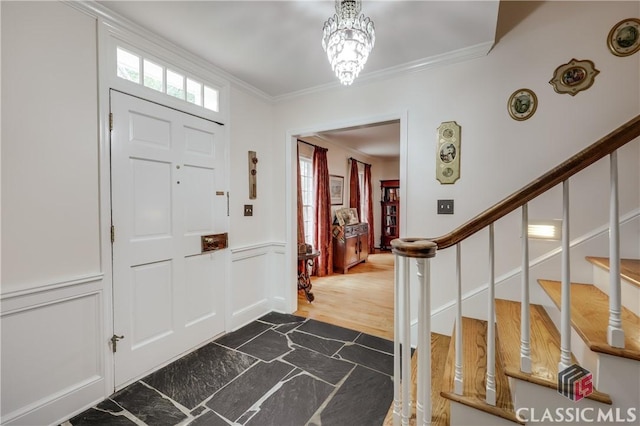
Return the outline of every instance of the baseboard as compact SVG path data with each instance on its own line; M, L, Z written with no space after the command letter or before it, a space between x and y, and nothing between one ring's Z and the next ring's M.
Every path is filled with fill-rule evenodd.
M45 425L59 424L65 421L71 416L81 412L90 407L103 400L105 396L104 391L105 387L104 378L100 377L96 378L71 389L64 391L57 395L53 395L46 401L39 401L19 411L3 415L1 423L6 426L22 426Z
M231 323L229 324L228 331L234 331L259 318L271 311L271 307L267 298L259 301L231 314Z

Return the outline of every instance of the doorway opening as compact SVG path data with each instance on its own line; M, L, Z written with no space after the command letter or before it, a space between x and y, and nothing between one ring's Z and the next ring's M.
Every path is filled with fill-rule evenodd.
M342 126L327 130L315 130L292 135L292 153L291 172L294 184L289 198L293 205L293 231L290 247L296 250L297 224L297 165L301 164L301 170L311 165L315 147L327 149L327 162L329 175L343 185L340 192L341 197L335 199L332 193L331 217L333 222L329 229L336 232L333 224L337 225L336 210L349 207L350 181L350 158L357 161L361 199L364 199L364 164L371 165L371 196L373 211L372 223L365 225L373 235L373 246L367 247L369 253L365 260L345 271L338 267L331 275L311 278L314 301L310 303L302 292L295 291L295 297L292 304L293 310L296 314L346 327L388 339L393 339L393 257L389 251L381 250L382 224L382 201L381 180L402 180L405 169L402 164L405 157L402 152L406 144L402 141L406 137L404 116L400 115L395 117ZM301 185L302 193L309 193L309 175L303 171ZM312 212L315 207L306 196L304 204L305 213ZM298 261L292 261L293 275L300 272ZM318 226L305 215L304 226ZM312 231L304 229L305 235L313 235ZM399 192L397 198L399 203L402 198ZM297 260L297 252L292 257ZM295 155L299 151L300 159ZM364 222L363 218L358 218L360 222Z

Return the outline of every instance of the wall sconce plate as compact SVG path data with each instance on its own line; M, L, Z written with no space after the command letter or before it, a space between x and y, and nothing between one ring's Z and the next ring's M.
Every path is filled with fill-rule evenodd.
M257 166L258 160L256 156L256 151L249 151L248 154L249 178L249 199L257 199Z

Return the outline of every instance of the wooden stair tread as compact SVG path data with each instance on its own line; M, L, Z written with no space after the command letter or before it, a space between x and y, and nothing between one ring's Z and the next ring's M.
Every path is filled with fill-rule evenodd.
M593 351L640 361L640 318L623 306L621 315L625 337L625 348L615 348L608 345L607 340L607 333L609 310L609 297L595 286L589 284L571 283L571 320L573 327L589 347ZM541 286L554 302L559 309L561 305L561 282L552 280L538 280Z
M437 426L449 426L450 405L448 400L440 395L440 390L442 386L443 377L442 373L444 369L450 344L451 337L435 333L431 333L431 377L432 425ZM416 402L417 374L417 351L414 351L411 361L412 372L411 370L412 401ZM382 425L385 426L393 426L393 402ZM411 412L410 425L416 425L416 418L415 403L412 403Z
M635 286L640 288L640 259L620 259L620 276ZM586 258L589 262L606 270L609 271L610 259L606 257L587 256Z
M463 317L462 321L463 343L463 395L454 394L455 358L455 331L452 336L444 374L442 396L449 399L520 424L524 424L516 416L512 400L508 379L505 373L499 351L496 350L495 376L496 388L496 406L492 406L486 403L486 353L487 325L486 321ZM496 334L496 348L499 347L498 339Z
M496 313L498 333L500 344L500 349L505 368L505 372L508 376L557 390L557 382L558 364L560 357L560 335L554 324L542 306L533 304L530 305L530 335L531 373L525 373L520 370L520 364L521 302L496 299ZM611 396L595 390L588 398L607 404L612 404ZM576 364L577 360L572 356L572 363Z

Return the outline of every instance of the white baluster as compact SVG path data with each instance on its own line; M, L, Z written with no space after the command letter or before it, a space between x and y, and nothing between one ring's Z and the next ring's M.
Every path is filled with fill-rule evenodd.
M415 258L417 265L417 275L420 288L418 304L417 388L416 417L417 425L422 426L431 424L432 407L431 402L431 343L429 258L434 257L436 253L436 244L426 239L397 239L392 241L393 251L397 268L395 272L396 306L394 335L394 408L393 417L395 426L399 424L409 425L411 414L411 398L410 387L411 383L410 296L410 267L409 258ZM397 364L401 357L401 365Z
M400 361L401 357L400 352L400 321L402 309L401 299L402 295L401 287L403 282L400 275L400 258L396 253L394 261L394 276L395 274L394 287L394 383L393 422L394 426L399 426L400 424L401 405L400 376Z
M530 333L530 302L529 279L529 255L528 232L528 205L524 204L522 208L522 272L521 295L521 336L520 359L520 367L522 372L531 373Z
M432 412L431 401L431 329L430 320L431 316L430 301L430 282L429 278L430 270L429 259L425 258L416 258L418 281L420 287L419 298L418 348L417 352L418 360L418 369L419 375L417 387L417 425L430 425Z
M402 335L402 365L401 369L402 381L402 412L401 425L409 425L409 420L411 416L411 396L410 392L411 378L411 354L410 350L411 346L410 331L410 266L408 257L402 257L403 269L403 312Z
M624 348L624 332L622 328L621 311L621 289L620 266L620 244L619 240L618 183L617 151L610 154L610 228L609 232L610 236L610 266L609 281L610 285L609 296L609 319L607 337L608 344L613 347Z
M570 282L570 223L569 204L569 180L563 181L563 213L562 236L562 269L561 274L562 278L561 289L561 325L560 329L561 337L561 351L558 369L559 372L571 366L571 317Z
M461 272L461 248L459 242L456 246L456 268L457 290L457 316L455 326L455 332L456 336L455 345L455 364L454 387L454 392L459 395L463 395L463 366L462 359L463 349L462 326L462 295Z
M490 271L489 288L488 318L487 325L487 360L486 383L486 400L487 404L495 406L496 402L495 367L495 278L494 245L494 226L493 223L489 226L489 267Z

